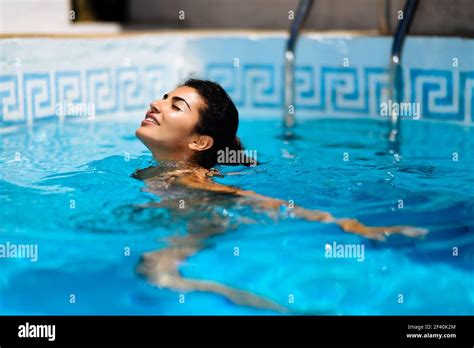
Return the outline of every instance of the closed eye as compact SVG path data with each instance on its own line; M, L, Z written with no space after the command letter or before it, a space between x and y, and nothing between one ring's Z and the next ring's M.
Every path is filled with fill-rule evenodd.
M191 111L191 108L188 103L184 98L178 96L174 96L171 98L172 102L184 102L190 111ZM172 103L172 108L176 109L177 110L184 111L184 110L173 104ZM168 99L169 95L168 94L164 94L163 96L163 100L164 100Z

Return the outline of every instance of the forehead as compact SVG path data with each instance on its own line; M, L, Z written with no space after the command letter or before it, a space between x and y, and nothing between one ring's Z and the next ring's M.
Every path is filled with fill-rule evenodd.
M186 101L190 106L193 110L193 104L196 108L200 108L203 104L203 101L201 97L198 92L194 88L187 86L181 86L177 88L168 93L169 97L173 97L175 96L180 97L186 100Z

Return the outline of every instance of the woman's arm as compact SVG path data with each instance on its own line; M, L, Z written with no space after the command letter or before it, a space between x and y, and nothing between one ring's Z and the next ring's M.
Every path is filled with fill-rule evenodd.
M296 206L289 208L287 202L262 195L250 190L245 190L217 183L207 176L206 175L185 175L179 178L178 182L183 185L196 189L200 189L208 191L231 194L239 196L252 198L252 204L269 211L279 211L282 207L286 207L296 217L304 218L309 221L317 221L325 223L336 223L344 232L355 233L372 239L383 240L391 233L398 233L412 237L418 237L423 236L427 233L426 229L409 226L366 226L357 220L348 218L336 218L327 212L307 209Z

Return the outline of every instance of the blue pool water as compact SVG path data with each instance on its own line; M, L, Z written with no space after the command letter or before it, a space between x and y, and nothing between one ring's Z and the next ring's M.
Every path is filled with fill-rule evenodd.
M230 206L225 214L233 216L234 228L209 240L205 248L182 264L180 269L184 276L216 281L238 289L247 290L290 308L293 313L316 314L474 314L474 128L449 124L414 121L403 122L399 162L387 152L386 123L368 119L346 120L304 120L297 129L298 139L289 143L280 138L280 120L242 121L239 133L247 148L258 151L259 166L254 168L228 167L221 170L230 174L217 181L293 202L303 207L330 211L335 217L354 217L369 225L411 225L430 229L424 239L393 235L384 242L342 232L336 225L310 222L285 216L275 220L262 213ZM134 271L142 253L164 248L167 237L186 234L186 223L197 223L206 218L196 213L195 219L171 222L166 214L136 209L136 205L158 200L154 195L143 191L144 183L129 176L137 169L150 166L151 156L134 136L135 123L97 120L65 124L45 123L30 131L2 136L0 156L1 169L0 192L0 243L38 243L39 257L37 263L26 259L0 258L0 314L269 314L273 312L238 306L215 294L195 292L187 293L185 303L180 303L179 292L152 286ZM325 245L340 244L364 244L365 255L362 263L353 258L326 258ZM240 223L243 215L255 219L253 224ZM234 256L234 247L239 247L240 255ZM124 255L125 248L130 248L130 255ZM70 303L72 293L76 303Z

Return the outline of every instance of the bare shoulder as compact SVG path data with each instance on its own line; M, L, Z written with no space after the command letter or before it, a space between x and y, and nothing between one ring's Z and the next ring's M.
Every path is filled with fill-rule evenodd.
M240 194L241 190L237 188L217 183L211 178L216 175L217 172L203 168L196 168L195 170L183 172L178 178L177 182L185 186L192 188L210 191L223 193L236 194Z

